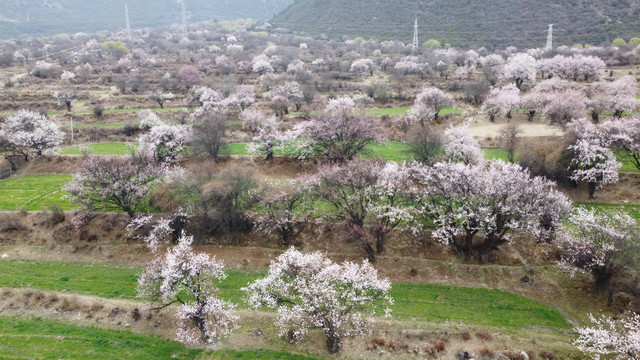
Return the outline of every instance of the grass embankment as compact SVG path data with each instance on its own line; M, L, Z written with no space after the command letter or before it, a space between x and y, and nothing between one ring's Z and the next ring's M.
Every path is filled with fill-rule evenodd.
M493 289L460 287L428 284L394 284L390 293L396 302L392 307L394 320L402 320L438 323L455 322L476 325L512 328L516 329L528 326L538 326L554 328L566 328L568 324L557 310L539 302L508 292ZM34 285L45 290L66 291L109 298L135 298L137 279L141 269L118 267L81 263L39 262L21 260L0 262L0 287L28 287ZM233 271L227 271L228 278L220 284L220 296L225 299L244 306L244 294L240 289L264 274Z
M65 210L73 209L73 205L64 197L65 193L62 189L63 185L72 180L72 175L62 174L46 174L42 175L31 175L11 178L0 180L0 210L5 211L11 211L19 209L24 209L30 211L40 211L45 207L53 204L58 205Z
M56 321L37 318L0 317L0 359L59 359L63 353L65 359L91 360L114 359L198 359L205 355L207 359L257 359L266 360L273 359L290 360L317 359L304 356L269 350L242 351L232 350L220 350L213 352L209 350L188 348L177 342L156 336L134 334L130 332L77 326Z

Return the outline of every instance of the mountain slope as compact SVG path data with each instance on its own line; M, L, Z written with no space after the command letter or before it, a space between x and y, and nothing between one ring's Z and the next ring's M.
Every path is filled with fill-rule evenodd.
M554 24L554 43L574 44L578 42L595 44L619 37L628 38L640 35L640 0L574 0L570 1L548 0L396 0L298 0L274 18L272 23L276 26L312 33L323 33L331 37L338 37L344 35L408 42L412 41L414 18L418 18L421 43L431 38L459 46L545 46L548 24Z
M0 0L0 39L28 34L49 35L60 33L91 32L99 30L117 30L125 27L125 3L128 4L131 26L135 28L151 26L169 25L173 23L180 23L180 6L176 0L102 0L98 1L76 0ZM244 18L267 19L283 9L293 0L186 0L185 5L191 22L197 21Z

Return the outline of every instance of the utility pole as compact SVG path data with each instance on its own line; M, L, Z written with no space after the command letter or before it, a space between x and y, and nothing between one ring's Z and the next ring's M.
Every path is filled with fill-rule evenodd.
M129 15L128 8L128 4L125 4L125 9L126 27L126 32L127 40L131 41L132 39L131 32Z
M418 34L418 25L417 18L415 19L414 28L413 43L412 48L412 52L416 50L417 49L419 45Z
M187 43L188 39L187 18L185 5L184 0L183 0L180 1L181 5L182 29L182 41Z
M548 34L546 48L546 50L551 50L553 46L553 24L551 24L549 25Z

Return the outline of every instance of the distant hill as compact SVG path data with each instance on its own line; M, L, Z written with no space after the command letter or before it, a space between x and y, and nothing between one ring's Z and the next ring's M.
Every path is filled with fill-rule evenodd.
M60 33L91 32L101 30L117 30L125 27L125 3L128 4L131 28L167 25L180 22L180 6L176 0L0 0L0 39L24 35L50 35ZM268 19L291 4L293 0L185 0L186 8L191 22L199 21L243 18Z
M402 41L406 43L412 43L414 17L418 17L420 38L422 43L431 38L457 46L473 46L502 47L510 45L531 47L545 46L548 24L554 24L554 42L567 44L584 43L596 44L620 37L627 39L640 35L640 0L490 0L298 0L271 20L273 25L310 33L323 33L331 37L347 36Z

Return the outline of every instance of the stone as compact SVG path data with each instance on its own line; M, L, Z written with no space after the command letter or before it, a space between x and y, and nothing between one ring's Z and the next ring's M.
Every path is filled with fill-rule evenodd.
M538 285L538 282L526 275L525 276L521 278L521 282L522 286L535 287L539 286Z
M460 352L456 353L456 360L470 360L471 358L469 352L465 351L458 351Z
M261 336L263 333L261 329L255 329L252 333L252 335L257 336Z

